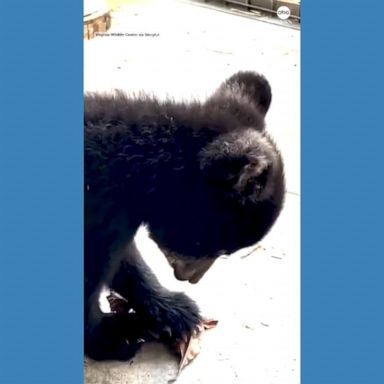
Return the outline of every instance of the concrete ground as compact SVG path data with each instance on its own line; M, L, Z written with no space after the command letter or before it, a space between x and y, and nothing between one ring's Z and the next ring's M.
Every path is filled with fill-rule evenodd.
M144 228L137 234L137 243L145 258L165 286L184 291L196 300L205 315L219 320L218 326L203 335L201 354L180 374L177 383L299 384L300 378L300 185L300 31L256 20L185 3L167 0L159 2L152 1L127 3L112 14L112 27L106 34L84 43L84 90L107 90L121 88L130 92L143 90L164 97L204 99L228 76L241 69L261 71L269 80L273 91L273 101L267 117L267 126L281 149L285 161L288 191L284 210L273 229L257 247L240 251L229 258L220 258L197 286L176 281L166 261L157 254L161 251L147 238ZM146 344L132 361L125 363L116 362L96 363L86 359L85 384L165 384L176 376L178 360L161 344ZM110 36L121 32L124 36Z

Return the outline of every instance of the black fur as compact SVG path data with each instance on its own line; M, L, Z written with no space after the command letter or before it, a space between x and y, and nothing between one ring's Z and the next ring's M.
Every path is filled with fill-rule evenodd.
M190 333L201 320L196 304L184 294L171 292L162 287L142 259L133 242L133 237L140 224L147 223L152 237L174 263L175 276L197 281L204 271L197 276L198 263L205 259L213 259L224 253L229 253L258 242L270 229L282 208L285 191L282 160L276 146L264 129L264 117L271 102L271 89L265 78L252 72L239 72L224 82L207 102L178 103L171 101L161 102L151 97L142 96L131 98L120 92L111 95L89 94L85 96L85 350L93 359L127 359L133 356L139 345L132 339L146 335L148 331L158 333L170 329L172 340L177 340ZM99 291L104 283L127 299L136 312L135 317L126 313L102 314L98 305ZM177 260L188 261L191 273L180 267Z

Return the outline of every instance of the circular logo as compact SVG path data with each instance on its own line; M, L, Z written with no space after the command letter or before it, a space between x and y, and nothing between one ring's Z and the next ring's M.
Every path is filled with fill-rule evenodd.
M290 9L286 6L280 6L277 10L277 15L280 19L285 20L289 18L291 14L291 13Z

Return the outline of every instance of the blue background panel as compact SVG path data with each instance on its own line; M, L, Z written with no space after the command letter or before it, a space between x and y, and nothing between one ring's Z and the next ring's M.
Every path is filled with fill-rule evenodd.
M82 383L83 365L82 339L83 295L83 196L82 191L83 165L82 124L83 106L82 1L69 0L62 3L38 0L31 2L2 2L1 9L0 110L0 286L0 383L76 384Z
M384 252L382 248L383 230L383 176L383 77L382 36L384 7L381 1L368 2L302 1L302 237L302 383L320 384L384 383L383 320Z

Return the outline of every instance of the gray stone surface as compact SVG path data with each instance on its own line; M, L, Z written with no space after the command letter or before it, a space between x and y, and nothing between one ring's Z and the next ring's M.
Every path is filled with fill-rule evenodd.
M219 319L218 327L206 332L203 337L201 354L180 374L177 383L226 383L299 384L300 322L300 32L259 21L173 1L147 2L143 4L126 6L113 14L111 33L121 33L125 36L101 36L84 43L85 90L109 90L123 88L130 92L149 91L164 97L204 99L225 78L240 69L249 69L261 72L269 79L273 92L272 106L267 116L267 125L282 151L286 165L288 194L284 211L272 231L257 247L240 251L231 257L219 259L200 283L195 286L175 281L170 268L160 255L156 246L147 238L144 228L138 232L137 241L139 248L164 285L176 290L185 291L198 302L204 315ZM85 384L163 384L176 376L178 359L160 344L147 344L131 362L123 363L114 362L98 363L87 360L85 367ZM151 33L157 36L131 36L140 33Z

